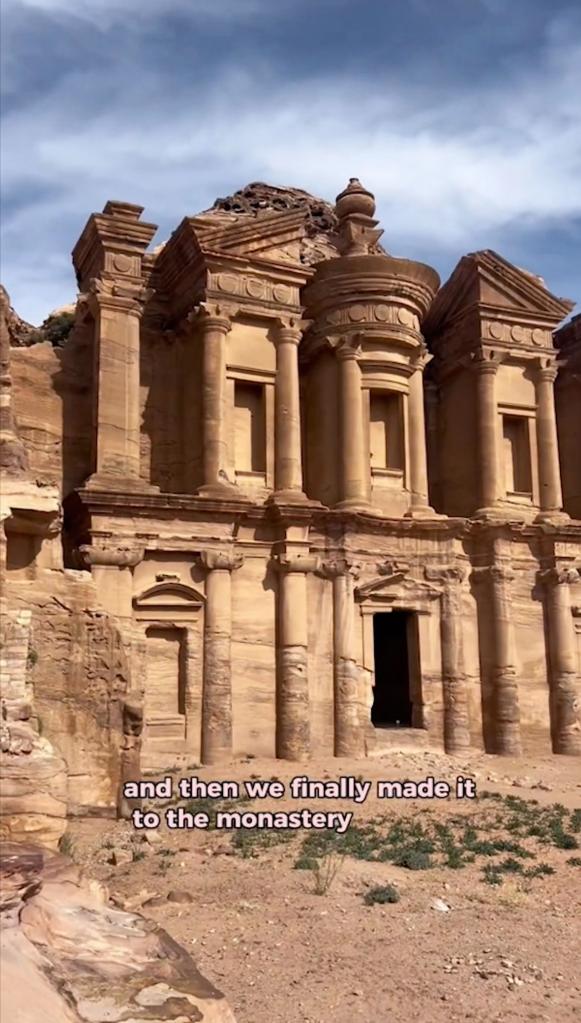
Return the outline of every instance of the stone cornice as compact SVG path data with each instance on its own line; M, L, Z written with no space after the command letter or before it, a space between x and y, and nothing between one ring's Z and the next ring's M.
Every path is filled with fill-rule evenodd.
M498 538L514 541L581 543L581 519L554 524L502 520L486 521L461 518L420 519L384 517L376 512L355 512L329 508L313 503L290 503L284 506L179 494L134 493L81 489L68 496L64 501L65 514L72 527L87 530L87 516L146 519L158 518L164 522L182 518L185 523L211 519L217 522L246 523L271 521L278 529L300 524L338 536L350 533L356 535L362 533L396 537L411 536L445 539L462 538L475 542L480 548Z

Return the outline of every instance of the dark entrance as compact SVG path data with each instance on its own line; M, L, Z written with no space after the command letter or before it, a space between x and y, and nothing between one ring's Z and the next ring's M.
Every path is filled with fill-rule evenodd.
M393 611L385 613L376 613L373 617L375 674L374 699L371 714L372 723L377 726L390 727L412 727L412 702L410 692L410 662L408 636L411 614L404 611Z

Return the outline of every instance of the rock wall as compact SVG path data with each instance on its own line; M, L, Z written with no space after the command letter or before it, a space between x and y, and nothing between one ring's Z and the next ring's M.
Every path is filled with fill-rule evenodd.
M0 904L0 947L2 978L0 1014L3 1019L25 1023L93 1023L113 1021L167 1023L236 1023L224 997L198 972L191 957L152 921L110 907L106 890L97 882L84 880L75 866L63 856L51 854L35 846L6 844L0 863L2 898Z

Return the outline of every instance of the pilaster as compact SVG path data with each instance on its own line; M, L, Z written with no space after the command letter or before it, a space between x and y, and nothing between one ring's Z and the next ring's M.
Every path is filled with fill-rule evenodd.
M86 485L94 489L135 490L151 489L140 477L140 326L144 305L152 294L145 286L143 255L157 228L140 220L143 207L109 201L101 214L91 216L73 252L73 259L83 294L82 298L95 324L95 409L93 471Z

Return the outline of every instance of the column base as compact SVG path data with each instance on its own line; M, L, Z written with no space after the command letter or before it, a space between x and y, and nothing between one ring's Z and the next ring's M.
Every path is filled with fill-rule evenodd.
M507 510L499 504L478 508L473 514L472 518L476 519L485 520L495 519L500 520L506 520L507 516Z
M430 505L420 505L416 506L412 506L404 515L404 518L421 519L446 519L448 516L444 514L438 513Z
M268 496L265 503L272 505L285 505L294 504L304 506L309 506L319 508L323 507L321 502L310 499L303 491L291 490L276 490Z
M552 510L540 511L534 520L534 524L543 524L543 523L556 526L566 524L571 521L570 517L567 512L557 509Z
M160 487L138 477L120 476L101 473L94 473L85 480L83 484L84 489L96 491L106 491L151 494L160 494Z
M215 482L217 483L205 484L198 488L196 492L197 496L217 499L230 500L235 500L240 502L251 503L251 499L233 484L229 483Z
M344 511L348 511L369 513L373 512L370 502L363 498L351 498L339 502L334 506L336 510Z

